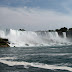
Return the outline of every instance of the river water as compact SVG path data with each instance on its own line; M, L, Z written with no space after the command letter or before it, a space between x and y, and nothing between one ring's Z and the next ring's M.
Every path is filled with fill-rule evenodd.
M4 48L0 48L0 72L72 72L72 45L67 45L69 46L48 46L32 47L16 47Z

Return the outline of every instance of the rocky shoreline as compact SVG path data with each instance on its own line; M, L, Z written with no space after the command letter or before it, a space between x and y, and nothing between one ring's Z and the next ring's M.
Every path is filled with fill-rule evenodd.
M10 47L9 44L9 43L8 39L6 39L0 38L0 47Z

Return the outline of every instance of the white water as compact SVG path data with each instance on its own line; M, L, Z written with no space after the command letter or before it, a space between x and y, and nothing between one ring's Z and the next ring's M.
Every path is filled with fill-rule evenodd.
M32 63L21 61L22 62L14 61L8 61L10 60L7 61L6 59L16 59L11 57L6 57L4 58L0 58L0 62L6 64L10 66L23 65L25 67L23 68L28 68L29 66L41 68L45 69L49 69L53 70L58 69L63 70L67 70L72 72L72 67L63 66L51 65L41 63L37 63L31 62Z
M63 33L64 37L62 38L59 36L57 32L46 32L48 31L39 32L27 31L23 31L13 30L11 28L9 32L7 32L0 30L0 37L5 38L7 38L9 40L10 44L11 47L15 47L13 46L18 47L32 46L46 46L59 45L64 45L69 44L71 43L67 40L66 35L66 33Z

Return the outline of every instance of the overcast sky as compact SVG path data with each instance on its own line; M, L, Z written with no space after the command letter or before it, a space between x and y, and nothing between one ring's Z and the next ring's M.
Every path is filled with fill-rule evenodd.
M66 27L68 28L72 27L72 0L0 0L0 28L9 28L16 29L23 28L27 30L45 30L54 29L62 27Z

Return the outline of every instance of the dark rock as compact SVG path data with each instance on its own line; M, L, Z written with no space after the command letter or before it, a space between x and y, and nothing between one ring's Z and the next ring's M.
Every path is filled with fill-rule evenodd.
M4 39L0 38L0 47L11 47L7 44L9 44L8 39Z
M8 41L8 39L1 39L4 41Z
M29 46L29 44L26 44L24 45Z

